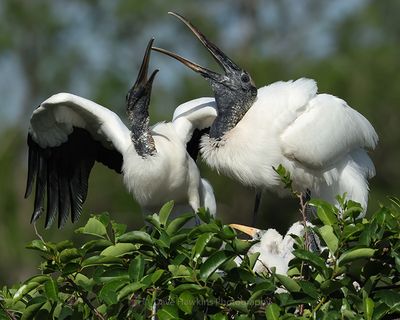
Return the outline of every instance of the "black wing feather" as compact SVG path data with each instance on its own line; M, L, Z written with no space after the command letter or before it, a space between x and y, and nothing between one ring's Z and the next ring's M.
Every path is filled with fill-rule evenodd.
M188 153L193 159L195 162L197 159L200 148L200 144L201 138L204 134L208 134L210 130L210 128L209 127L201 130L197 129L194 130L191 138L189 142L187 143L186 148Z
M35 222L42 215L45 193L47 193L47 207L45 227L50 227L58 213L58 226L62 227L70 215L72 222L76 222L79 218L82 212L82 208L87 196L88 190L88 178L96 160L121 174L123 157L118 151L105 148L101 143L93 139L87 130L75 127L73 131L68 137L68 141L57 147L41 148L32 138L31 134L28 135L28 145L29 149L28 164L28 172L26 192L26 197L30 195L35 179L36 181L35 202L31 222Z
M25 194L25 198L27 198L31 193L33 186L34 181L37 174L38 167L39 161L39 156L38 147L36 143L35 144L30 134L28 134L27 143L29 148L28 157L28 172L26 189Z
M48 161L47 172L47 179L48 177L47 186L47 209L45 225L46 228L52 224L58 212L59 194L59 181L57 169L57 162L56 155L52 154Z

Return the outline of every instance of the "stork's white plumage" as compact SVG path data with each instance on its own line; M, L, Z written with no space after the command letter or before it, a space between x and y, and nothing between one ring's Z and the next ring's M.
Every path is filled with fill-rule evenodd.
M283 194L285 192L279 178L273 168L283 165L291 175L294 189L302 192L311 191L311 195L334 203L337 195L347 194L348 198L358 202L366 209L368 198L368 179L375 175L375 169L366 149L374 149L378 140L375 130L365 117L348 106L346 102L334 96L326 94L317 94L317 86L314 80L308 79L276 83L257 89L249 73L239 67L187 20L178 14L172 13L187 25L224 70L225 74L219 74L164 49L152 48L178 60L207 79L210 83L215 95L217 112L217 116L211 127L209 136L202 137L201 150L202 156L211 167L238 180L245 185L273 190Z
M208 207L211 213L215 214L216 206L212 188L206 180L200 178L200 173L195 163L186 150L187 143L191 138L192 131L184 130L179 122L161 122L149 128L148 106L150 101L152 83L158 69L147 80L147 72L152 41L148 45L136 83L127 95L127 112L131 130L127 128L118 116L108 109L87 99L68 93L60 93L52 96L43 102L33 113L28 135L29 155L28 176L26 196L30 194L36 177L36 189L34 209L31 221L36 221L43 212L44 197L47 192L47 202L46 227L50 226L57 214L59 227L63 225L70 214L74 223L79 217L87 194L88 180L94 162L98 161L122 174L127 187L145 211L156 210L167 201L173 200L178 204L189 204L195 212L200 206ZM213 99L200 99L189 102L185 105L193 108L215 104Z
M248 254L255 253L260 253L257 261L254 267L254 271L261 273L264 272L271 272L272 268L275 268L275 272L279 274L287 274L289 267L289 263L294 257L293 253L295 240L294 236L302 237L304 234L304 224L297 222L292 225L284 236L274 229L261 230L259 229L235 224L231 224L232 227L241 231L251 236L255 240L260 240L249 249Z

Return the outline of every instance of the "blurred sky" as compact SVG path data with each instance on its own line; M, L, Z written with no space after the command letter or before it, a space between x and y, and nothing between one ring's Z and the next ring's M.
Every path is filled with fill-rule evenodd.
M91 78L121 63L127 63L132 57L132 52L138 47L136 43L120 43L118 56L114 55L112 34L116 25L115 21L118 17L113 14L113 7L119 2L107 1L101 1L101 5L109 15L103 16L98 25L94 24L91 8L79 1L57 1L52 5L53 13L65 27L58 36L59 40L66 48L70 47L83 53L89 65L76 73L70 87L58 89L89 97L92 92L91 83ZM314 20L309 20L310 16L304 1L288 0L284 4L287 9L287 30L278 30L262 47L262 52L267 60L270 56L278 56L290 60L294 59L302 49L304 54L316 59L325 57L335 51L333 39L334 26L340 21L369 2L365 0L340 0L324 2L323 16ZM17 124L26 125L27 115L21 113L29 108L23 105L26 86L23 71L14 53L5 51L0 56L0 93L2 106L0 110L0 129ZM220 30L224 41L221 45L224 49L241 45L236 42L245 37L251 27L246 20L235 14L231 15L227 14L226 2L215 2L210 5L203 7L205 17L209 16L220 22L224 29ZM148 25L148 29L141 31L140 47L144 47L149 37L160 39L173 37L174 31L178 23L171 16L169 20L154 18L154 22ZM173 91L176 84L176 76L188 71L172 63L167 59L163 59L156 55L152 59L153 64L162 70L158 77L159 86ZM276 20L282 18L276 11L276 4L267 1L258 14L262 17L263 27L270 29L283 24ZM183 55L192 57L196 61L204 61L205 50L200 51L193 37L192 41L185 41L182 45L177 38L176 47ZM18 33L11 35L23 41L25 37L30 37L29 30L24 30L26 34ZM32 103L31 110L46 97L37 97ZM139 65L140 57L135 56L135 63ZM48 76L44 73L52 71L43 69L43 77ZM0 2L0 12L2 12L4 3ZM90 74L83 74L86 70L90 70Z

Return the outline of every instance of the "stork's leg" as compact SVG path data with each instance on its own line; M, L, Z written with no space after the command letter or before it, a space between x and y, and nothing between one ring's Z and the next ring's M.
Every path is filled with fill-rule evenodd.
M308 188L305 193L305 194L302 195L303 201L306 205L305 210L305 217L306 221L310 221L311 219L315 217L316 211L315 213L315 208L311 206L308 204L311 199L311 192Z
M305 224L310 221L313 217L315 217L316 212L315 211L315 207L310 206L308 203L311 199L311 192L308 188L305 193L305 194L302 195L302 201L304 205L305 203L305 213L303 217ZM310 231L306 233L307 237L306 241L308 245L308 249L312 252L315 252L320 251L321 245L320 246L320 241L317 235L311 230Z
M262 190L258 189L256 189L255 201L254 206L252 220L252 225L254 228L257 221L257 218L260 205L261 201L262 194Z

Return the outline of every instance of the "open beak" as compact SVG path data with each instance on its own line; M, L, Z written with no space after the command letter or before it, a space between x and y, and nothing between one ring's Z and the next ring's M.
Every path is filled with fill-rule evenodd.
M149 42L146 48L145 54L138 74L137 79L133 87L134 88L143 87L147 85L147 86L151 86L155 76L159 70L155 70L151 75L149 79L147 79L149 62L150 60L151 49L154 41L153 37Z
M260 230L260 229L255 228L242 225L238 224L230 224L229 226L237 230L241 231L246 234L254 238L256 235Z
M218 63L224 70L226 75L229 75L231 72L240 70L240 68L225 54L215 45L211 42L194 26L190 22L180 15L176 13L172 12L167 12L176 17L183 22L206 48L210 52L214 58ZM210 78L217 81L221 81L224 76L212 71L193 62L176 54L161 48L156 47L152 47L153 50L160 52L174 58L188 67L194 71L201 74L202 76Z

